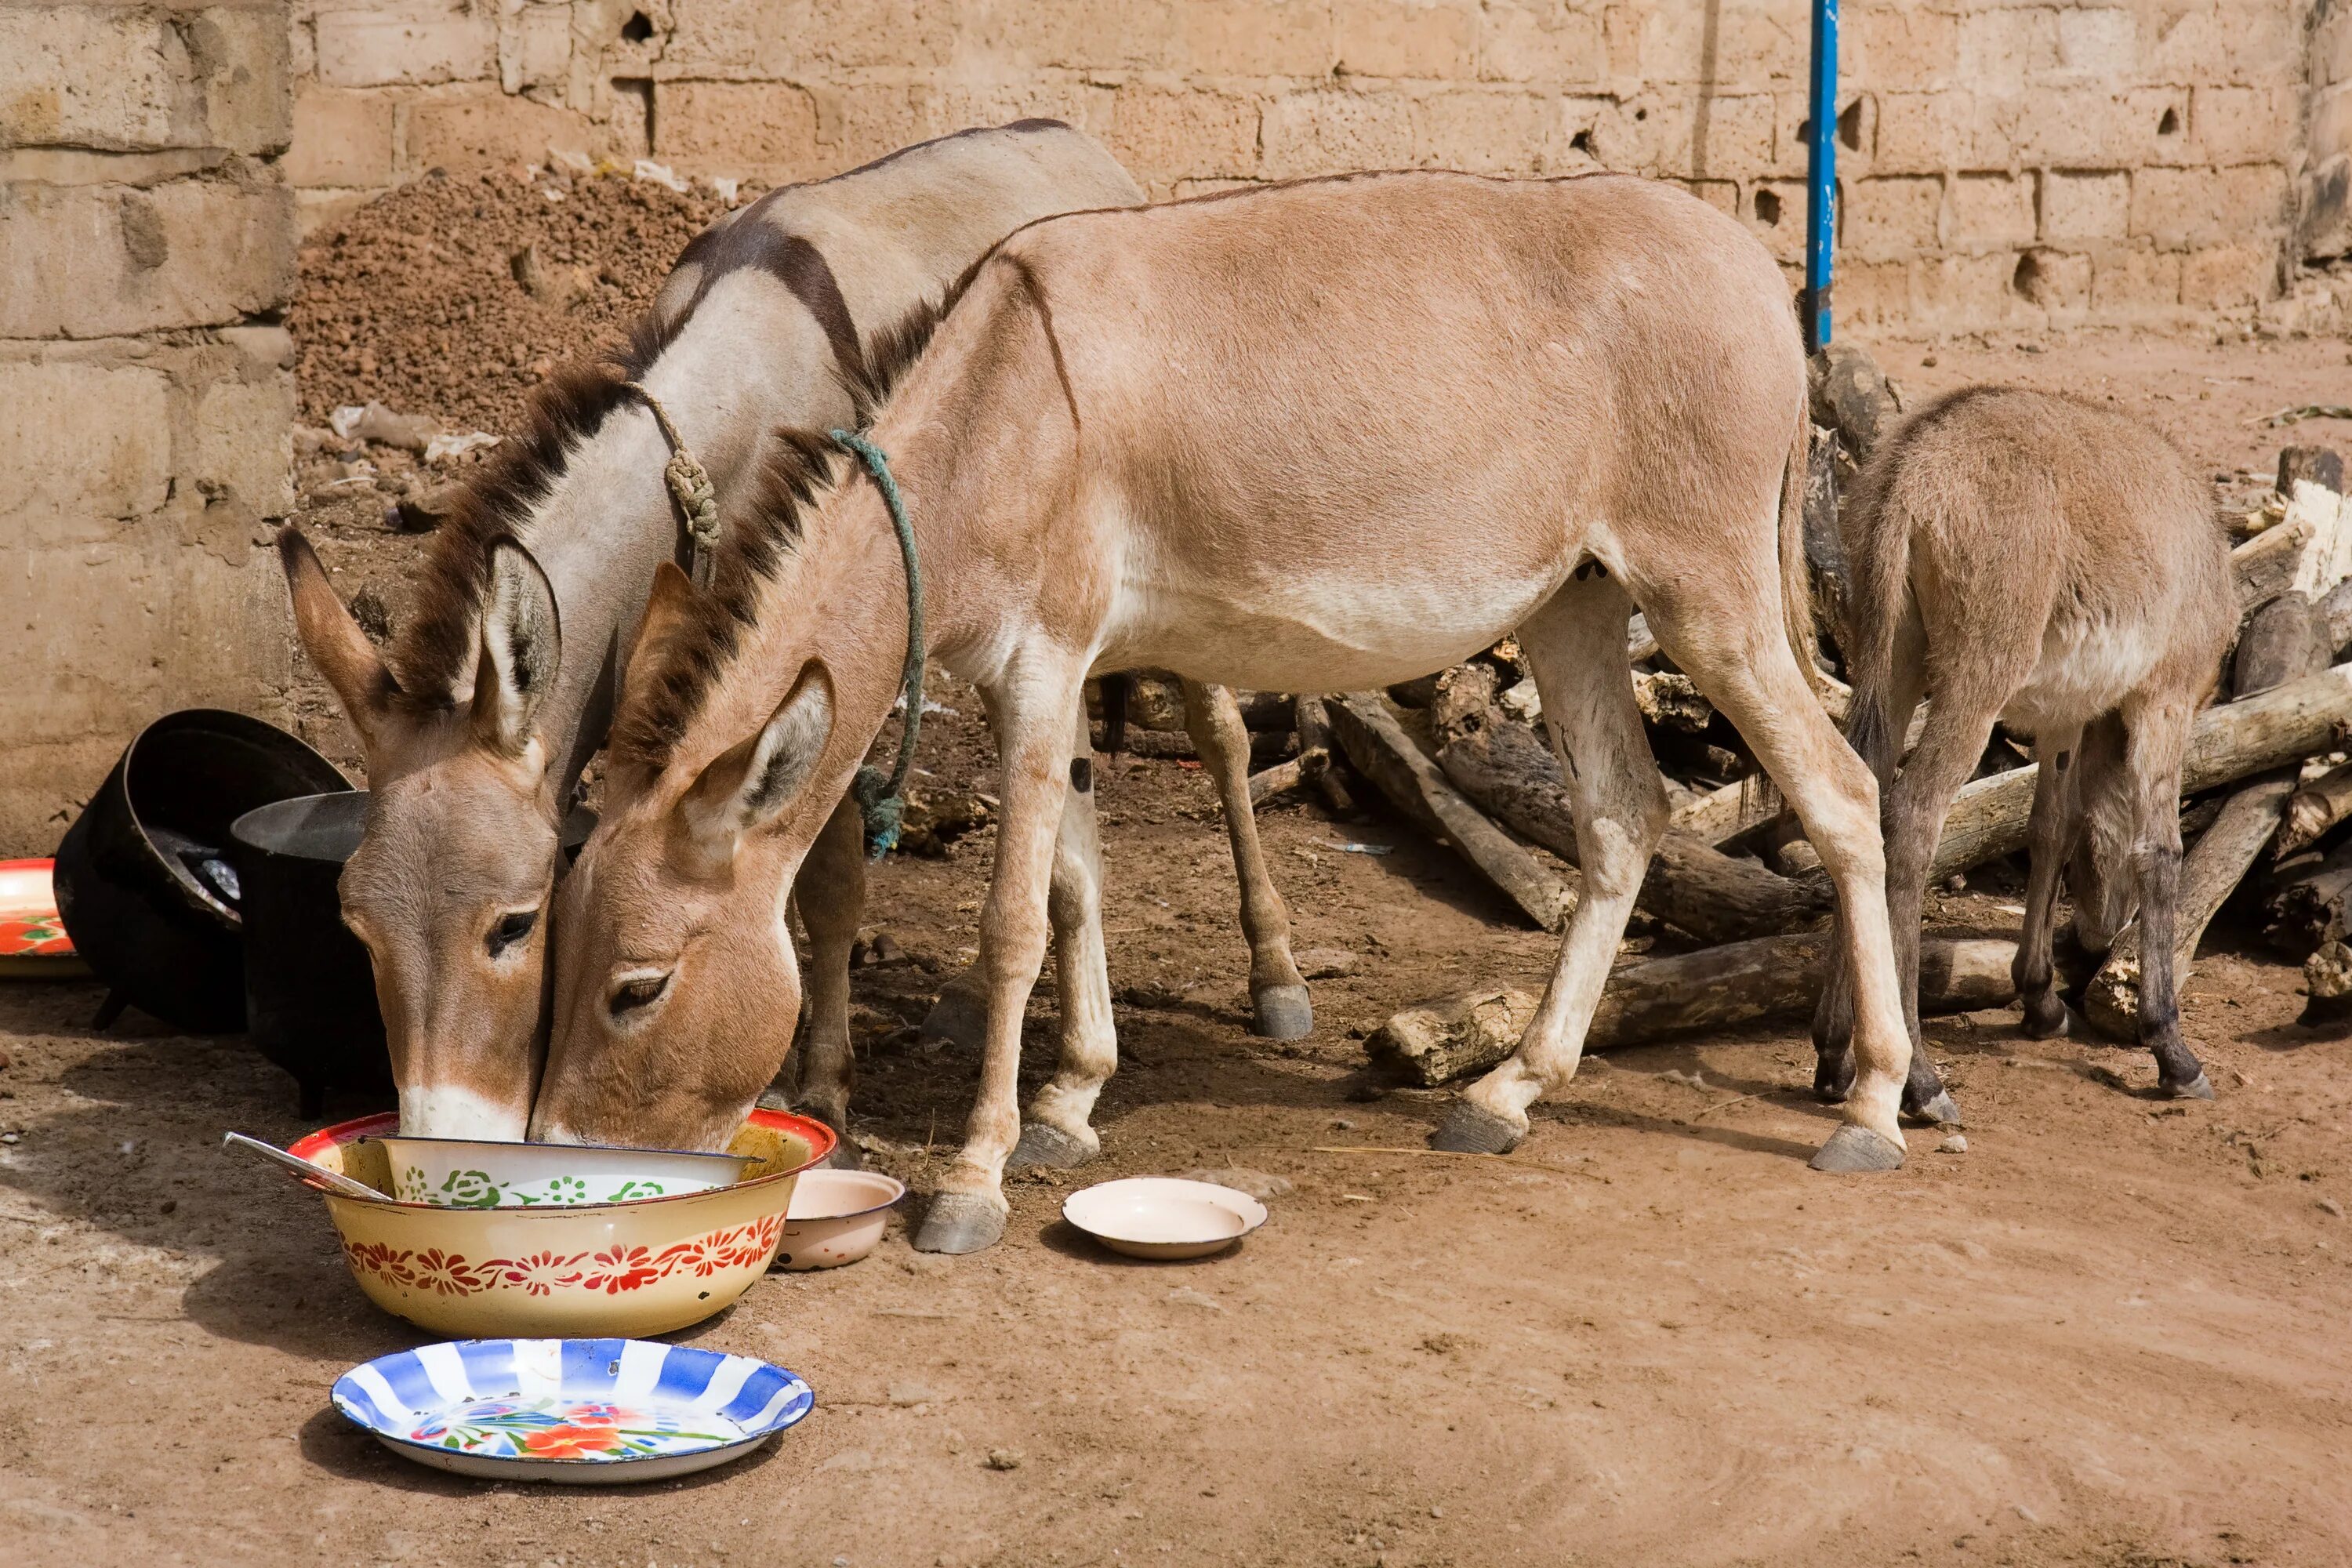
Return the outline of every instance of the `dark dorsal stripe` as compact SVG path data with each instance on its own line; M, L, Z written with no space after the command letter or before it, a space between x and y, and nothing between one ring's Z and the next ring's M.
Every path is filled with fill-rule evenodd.
M693 297L680 315L680 324L696 310L719 279L740 270L755 268L775 278L803 304L824 332L839 368L854 375L860 365L859 334L834 272L816 246L803 237L782 230L764 221L765 197L739 220L725 226L701 257L681 257L681 266L688 259L699 260L704 268Z

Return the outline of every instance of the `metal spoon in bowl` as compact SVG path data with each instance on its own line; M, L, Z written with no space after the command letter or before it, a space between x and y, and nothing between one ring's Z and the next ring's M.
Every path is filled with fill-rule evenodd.
M341 1195L381 1203L392 1201L383 1193L331 1169L278 1147L234 1131L224 1133L224 1147L242 1148L265 1157L302 1177L318 1180Z

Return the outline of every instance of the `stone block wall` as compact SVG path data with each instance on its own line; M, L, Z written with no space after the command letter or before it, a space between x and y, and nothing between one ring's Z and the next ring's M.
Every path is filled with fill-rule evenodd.
M219 705L269 716L282 703L291 664L268 522L290 510L291 341L277 321L292 288L297 226L292 195L278 169L291 130L288 11L281 0L198 5L10 3L0 6L0 631L11 677L0 689L0 855L47 852L130 736L152 717L180 706Z
M1157 196L1356 167L1427 165L1532 175L1603 164L1679 180L1752 225L1788 263L1801 250L1808 0L296 0L293 53L298 85L290 174L314 221L435 164L543 160L551 149L659 159L688 172L787 180L835 172L929 135L1031 113L1060 116L1102 137ZM1842 105L1843 319L1871 329L1919 330L2203 319L2272 297L2300 257L2340 251L2352 128L2352 7L2322 0L1869 0L1845 7Z

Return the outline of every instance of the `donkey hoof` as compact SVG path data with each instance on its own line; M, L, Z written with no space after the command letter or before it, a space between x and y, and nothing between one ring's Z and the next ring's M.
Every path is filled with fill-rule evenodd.
M2023 1005L2022 1032L2027 1037L2039 1040L2065 1037L2071 1030L2071 1016L2065 1005L2053 994L2046 994L2042 996L2026 998Z
M845 1132L841 1132L834 1149L824 1163L825 1168L848 1171L862 1171L866 1169L860 1148Z
M1046 1167L1055 1169L1073 1169L1090 1162L1100 1151L1068 1131L1044 1122L1026 1123L1007 1163L1013 1168Z
M911 1245L919 1251L953 1255L968 1254L987 1248L1000 1239L1006 1226L1007 1209L1002 1203L978 1194L941 1193L934 1198Z
M1314 1026L1313 1010L1307 988L1302 984L1282 984L1253 994L1253 1016L1249 1032L1255 1037L1275 1039L1297 1039L1312 1035Z
M1916 1108L1906 1106L1906 1112L1922 1120L1954 1127L1963 1126L1960 1110L1948 1090L1939 1089L1934 1096Z
M1869 1128L1852 1122L1842 1124L1809 1162L1815 1171L1841 1173L1891 1171L1901 1167L1906 1158L1902 1145Z
M943 989L920 1026L919 1038L925 1041L943 1040L961 1049L977 1050L984 1044L986 1033L985 1002L958 986Z
M1524 1131L1499 1116L1466 1100L1456 1100L1427 1141L1433 1150L1501 1155L1511 1152L1523 1140Z
M2194 1079L2186 1083L2160 1082L2159 1090L2168 1098L2212 1100L2217 1097L2207 1075L2201 1069Z

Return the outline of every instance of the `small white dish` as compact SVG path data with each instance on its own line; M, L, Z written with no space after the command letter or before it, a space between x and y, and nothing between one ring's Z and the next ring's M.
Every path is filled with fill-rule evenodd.
M1236 1189L1204 1182L1166 1177L1131 1177L1093 1185L1070 1195L1062 1205L1065 1219L1114 1251L1144 1259L1197 1258L1222 1250L1265 1224L1268 1213L1258 1200Z
M390 1167L395 1199L445 1208L559 1207L632 1202L708 1191L733 1185L754 1162L730 1154L583 1145L420 1138L394 1134L381 1139Z
M877 1172L819 1168L803 1172L791 1198L782 1238L772 1268L794 1272L839 1267L865 1258L879 1244L890 1208L906 1194L905 1184Z

